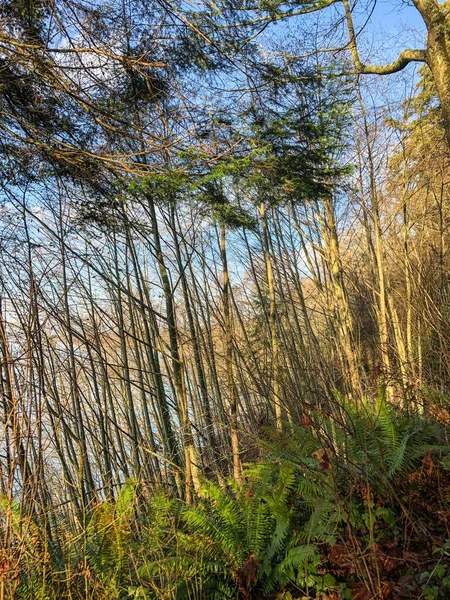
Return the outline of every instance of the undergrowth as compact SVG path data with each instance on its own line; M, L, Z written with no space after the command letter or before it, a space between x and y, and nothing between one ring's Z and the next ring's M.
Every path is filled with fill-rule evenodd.
M286 425L285 432L265 432L260 461L247 465L243 483L203 481L202 495L190 506L158 490L144 490L139 482L128 480L115 502L101 502L88 513L82 524L68 514L53 515L44 526L37 517L23 520L17 503L1 499L2 518L12 524L13 538L3 545L0 569L2 598L53 600L77 599L230 600L313 598L369 600L373 598L423 598L427 600L450 598L450 534L448 527L450 503L450 448L446 423L433 414L407 413L389 405L382 395L374 407L367 403L356 408L339 398L339 411L332 414L311 407L301 426Z

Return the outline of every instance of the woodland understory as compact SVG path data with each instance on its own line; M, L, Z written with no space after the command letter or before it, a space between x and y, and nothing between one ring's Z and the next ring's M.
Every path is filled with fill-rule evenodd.
M165 0L4 0L0 2L0 600L369 600L450 598L450 36L448 2L413 0L409 7L423 22L424 49L401 49L394 62L368 64L365 34L377 7L347 0L172 2Z

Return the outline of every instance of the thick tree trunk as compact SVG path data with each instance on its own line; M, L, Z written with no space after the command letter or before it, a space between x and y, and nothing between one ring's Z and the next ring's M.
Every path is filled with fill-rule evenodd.
M357 72L363 74L370 74L387 75L403 70L410 62L419 62L426 63L431 71L441 106L444 130L447 143L450 150L450 52L447 39L449 25L447 21L450 7L450 1L447 0L441 4L436 0L413 0L414 5L423 18L427 31L426 50L404 49L398 58L391 63L383 65L367 65L362 62L359 55L357 43L357 35L353 21L352 8L349 0L342 0L344 8L348 31L350 40L348 46Z
M448 22L446 24L446 18L450 5L448 1L441 5L435 0L413 0L415 6L420 13L425 23L427 30L426 61L432 73L433 78L440 101L445 132L447 142L450 149L450 54L447 39Z

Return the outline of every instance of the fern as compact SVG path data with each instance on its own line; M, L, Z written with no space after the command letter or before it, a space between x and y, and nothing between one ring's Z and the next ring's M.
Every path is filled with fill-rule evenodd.
M288 549L285 556L282 561L273 568L268 575L264 587L264 591L268 593L272 592L275 588L281 589L285 588L289 582L303 583L304 577L304 573L309 571L311 565L316 565L320 560L317 547L313 545L300 545Z

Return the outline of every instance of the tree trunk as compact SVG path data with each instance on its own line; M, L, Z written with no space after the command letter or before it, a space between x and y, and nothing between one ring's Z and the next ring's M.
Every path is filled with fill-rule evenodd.
M348 372L348 385L354 401L358 401L362 394L357 353L357 348L353 330L353 321L350 309L349 300L344 280L342 262L336 225L333 201L329 196L323 203L324 213L323 232L333 296L333 302L336 312L340 341Z
M415 6L420 13L425 23L427 30L426 61L432 73L433 78L440 101L443 121L447 143L450 150L450 54L447 41L448 29L448 23L446 23L446 16L450 7L450 3L448 0L441 5L435 0L413 0Z
M233 464L233 476L236 481L241 481L241 468L239 454L237 407L236 385L235 384L233 370L233 335L231 318L229 284L229 277L227 261L226 244L226 233L225 224L221 222L221 254L223 273L223 301L225 328L226 356L226 364L227 380L230 399L231 433L231 437Z
M192 485L197 486L198 479L195 475L198 464L188 411L188 406L184 376L184 370L178 338L178 331L176 322L174 301L168 272L165 264L154 200L150 194L147 198L152 227L153 237L156 252L156 256L166 304L166 313L170 351L173 373L173 380L178 408L180 412L184 446L185 462L185 490L187 503L192 502Z
M277 318L275 288L272 261L270 250L270 243L265 203L262 199L260 206L260 214L262 222L264 251L270 306L269 314L272 355L272 384L273 402L275 410L276 424L277 429L282 429L282 414L280 393L279 370L279 355L277 329Z

